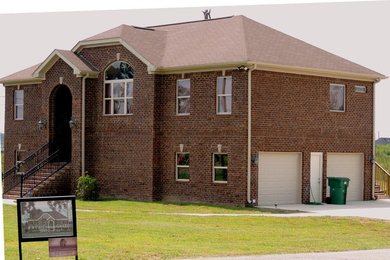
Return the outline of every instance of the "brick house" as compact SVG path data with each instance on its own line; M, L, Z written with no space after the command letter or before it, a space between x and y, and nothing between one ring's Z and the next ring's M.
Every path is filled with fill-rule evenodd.
M248 204L263 205L278 203L306 203L310 201L324 201L327 195L327 176L345 176L351 178L347 200L370 200L373 195L373 157L374 85L385 76L320 49L242 16L155 26L145 28L123 25L81 41L71 50L55 50L41 63L1 79L6 89L5 134L5 163L7 169L48 143L49 155L59 150L57 161L66 161L68 178L64 185L68 184L70 192L74 192L77 178L86 172L96 177L102 187L101 196L146 200L186 201L242 205Z

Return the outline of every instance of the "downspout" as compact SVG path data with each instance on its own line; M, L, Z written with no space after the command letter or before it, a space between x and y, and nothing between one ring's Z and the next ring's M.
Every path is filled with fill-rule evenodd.
M87 73L82 79L82 127L81 132L82 130L81 137L81 151L82 149L81 156L81 172L82 176L85 176L85 82L88 77L89 77L89 73Z
M248 138L247 143L248 141L247 160L247 200L248 204L252 204L251 197L251 107L252 103L251 92L251 80L252 82L251 76L252 70L256 69L256 64L252 67L248 68L248 128L248 135L247 133Z
M372 162L372 199L375 199L375 155L376 151L375 146L376 142L375 141L375 103L375 86L380 80L378 79L373 82L373 122L373 129L372 152L373 154L369 157L372 158L371 164Z

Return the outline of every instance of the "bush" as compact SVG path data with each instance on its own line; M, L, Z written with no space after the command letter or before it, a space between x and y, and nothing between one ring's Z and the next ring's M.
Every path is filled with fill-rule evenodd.
M78 183L76 192L76 196L84 200L92 200L94 201L98 200L99 196L100 187L96 179L97 178L92 177L88 175L84 175L86 176L82 176L78 179Z

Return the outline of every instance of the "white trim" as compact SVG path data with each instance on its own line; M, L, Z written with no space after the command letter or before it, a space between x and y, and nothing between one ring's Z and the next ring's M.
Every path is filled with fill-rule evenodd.
M224 183L224 184L228 182L229 181L216 181L215 178L215 169L226 169L228 171L229 164L229 160L228 158L228 166L215 166L215 156L216 154L220 154L227 155L228 157L229 158L229 155L228 153L224 152L217 152L212 154L213 158L213 162L212 175L212 179L213 183Z
M216 114L219 115L230 115L232 114L233 104L233 98L232 94L233 90L233 85L232 76L219 76L221 77L217 77L216 92ZM218 94L218 84L219 78L231 78L231 93L229 94ZM230 112L220 112L218 111L219 97L229 97L229 96L231 97L231 101Z
M254 64L258 65L258 70L278 72L295 74L304 75L324 77L355 80L362 81L374 81L389 78L385 76L380 74L370 74L350 72L331 70L313 68L309 68L296 66L285 65L281 65L269 63L265 63L252 61L248 61L248 64Z
M176 181L183 182L189 182L190 180L190 175L188 179L179 179L178 176L178 168L188 168L189 171L190 165L178 165L177 162L177 156L180 154L188 154L190 157L190 153L188 152L176 152L175 157L175 165L176 165L175 169L175 173Z
M179 99L183 99L188 98L190 103L190 109L191 111L191 80L190 78L187 78L183 79L178 79L176 82L176 115L179 116L186 116L190 115L190 112L188 113L179 113ZM187 81L187 79L190 83L190 95L188 96L181 96L179 97L178 93L179 81Z
M92 76L98 77L97 76L99 72L90 70L86 71L82 71L65 57L56 49L46 58L32 74L32 77L45 79L46 72L57 62L60 58L72 68L75 75L80 76L83 74L89 73L91 77Z
M131 46L121 38L117 37L118 38L102 39L98 40L82 41L78 42L75 47L71 48L73 52L78 53L84 48L103 47L107 46L120 45L124 46L127 49L140 60L145 64L147 65L148 71L148 72L155 71L156 67L154 65L138 52Z
M343 100L344 98L343 103L343 110L332 110L330 107L329 110L331 112L345 112L346 110L346 85L340 84L330 83L329 85L329 107L330 105L330 97L331 91L330 93L331 89L330 88L333 86L338 86L343 87Z

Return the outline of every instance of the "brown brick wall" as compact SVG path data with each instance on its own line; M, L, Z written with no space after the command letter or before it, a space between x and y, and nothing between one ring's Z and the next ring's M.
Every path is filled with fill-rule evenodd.
M14 120L14 92L18 87L6 87L5 121L5 170L7 170L13 166L15 162L15 151L17 148L18 144L22 144L22 149L27 151L23 154L26 155L40 147L43 140L41 132L38 128L38 121L40 120L41 110L40 103L36 101L41 99L41 87L38 85L26 85L19 88L24 91L24 120Z
M153 145L154 94L155 76L148 74L146 66L123 46L109 46L111 47L88 48L81 51L82 55L101 72L98 79L87 80L86 91L86 169L91 175L96 177L102 187L101 195L111 197L119 197L143 200L152 200L153 194ZM133 115L103 115L103 98L104 72L107 67L116 61L116 53L120 53L120 60L128 63L134 70L134 96Z
M372 166L369 160L372 153L373 123L373 90L372 83L366 82L288 74L260 71L254 71L252 77L252 153L262 151L295 152L302 152L302 202L308 202L310 198L310 152L323 152L323 192L325 197L326 187L327 153L333 152L348 153L364 153L364 199L371 199ZM344 84L346 88L345 112L329 112L329 87L330 83ZM252 164L252 197L257 200L257 165ZM354 85L366 86L368 93L354 93Z
M182 78L182 74L164 75L148 74L146 65L122 46L84 48L80 54L100 71L99 79L86 79L86 171L97 178L102 187L101 196L120 197L141 200L159 200L200 202L242 205L246 204L247 180L247 82L248 72L235 70L226 72L227 76L232 75L233 83L232 115L216 115L216 80L223 72L186 73L183 77L191 79L190 115L176 116L176 81ZM323 152L324 198L326 189L326 172L327 152L364 153L364 199L371 199L371 165L368 160L372 152L372 110L373 104L372 83L261 71L253 71L252 76L252 154L262 151L302 152L302 202L309 202L310 168L310 152ZM5 159L7 168L12 166L14 153L18 143L22 143L22 147L32 151L49 141L51 125L50 112L50 95L59 82L59 77L63 77L72 94L72 115L79 123L72 131L71 187L73 192L81 172L81 78L75 76L72 69L60 59L46 74L46 80L40 85L21 86L25 91L24 121L13 121L13 87L6 87ZM134 70L134 115L103 115L103 90L105 69L116 60L116 53L120 53L120 60L128 62ZM222 144L222 151L229 154L228 183L213 183L213 153L217 152L217 144ZM346 84L346 111L341 113L329 111L329 83ZM179 144L184 144L184 152L190 152L190 180L186 182L175 181L175 153L179 151ZM251 163L251 199L257 199L257 164ZM367 94L354 93L354 85L363 85L367 87ZM48 119L48 126L42 130L38 130L37 122L42 118Z
M156 175L160 177L158 197L164 200L177 201L191 201L226 204L244 205L246 196L246 177L247 95L247 78L246 73L238 71L227 71L226 75L232 75L233 100L232 105L232 115L216 115L216 82L218 76L222 76L222 72L210 72L185 74L183 78L189 78L191 82L190 115L182 116L176 115L176 80L182 78L182 74L161 76L160 84L156 88L157 95L156 112L156 141L158 148L155 154L160 165L155 167ZM222 151L229 154L228 178L227 183L213 183L213 153L217 152L217 144L222 144ZM176 181L175 170L175 153L180 151L179 144L184 144L183 152L190 152L190 180L186 182Z
M69 88L72 94L72 114L80 123L81 113L81 79L75 76L72 69L62 60L58 60L46 74L46 79L42 84L21 86L20 89L24 89L24 119L19 121L13 119L13 93L16 87L6 87L5 140L5 165L7 169L14 165L14 154L18 143L22 143L22 149L27 150L26 155L30 154L45 144L49 142L51 126L52 122L50 118L50 97L54 88L59 85L59 78L63 76L63 84ZM70 185L73 193L76 186L77 179L80 174L81 142L80 144L81 124L72 129L72 163L71 172L72 176ZM39 131L38 122L41 119L47 119L47 126L43 129Z

